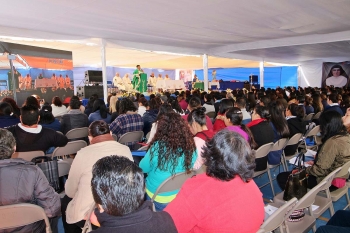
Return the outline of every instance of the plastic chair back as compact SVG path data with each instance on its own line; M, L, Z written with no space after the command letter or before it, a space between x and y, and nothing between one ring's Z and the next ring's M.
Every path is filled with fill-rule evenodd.
M31 151L27 152L16 152L10 157L13 158L21 158L27 161L31 161L33 158L41 156L45 156L45 153L42 151Z
M0 229L5 229L14 228L31 224L44 219L46 226L46 233L52 233L50 226L49 220L44 211L44 209L37 205L30 204L24 203L20 203L22 204L18 204L10 205L0 206Z
M286 145L287 146L291 145L295 145L298 144L301 139L302 139L303 135L302 133L298 133L296 134L290 138Z
M317 126L312 129L307 133L306 132L305 137L307 137L316 136L320 131L320 126L319 125Z
M207 112L206 115L210 118L215 118L216 114L215 111L210 111L212 112Z
M73 139L82 138L88 137L88 127L84 127L80 128L76 128L72 129L66 133L66 137L69 139Z
M276 229L282 225L286 218L288 218L291 213L292 208L295 203L297 202L297 198L293 198L284 204L274 212L271 216L267 218L261 226L260 228L261 232L268 232L272 231Z
M274 144L275 143L270 142L272 143L269 143L265 144L258 148L255 152L255 157L256 159L261 158L267 156L267 155L271 150Z
M349 160L348 162L344 164L341 168L340 172L334 177L338 177L336 178L340 177L343 177L349 174L350 162Z
M77 153L80 149L86 147L87 145L87 143L85 141L81 140L76 140L78 141L74 141L68 142L66 146L62 147L58 147L54 150L52 154L52 158L55 157L60 156L69 155Z
M320 116L322 112L319 112L315 114L312 119L315 120L319 119Z
M141 147L137 150L140 151L147 151L149 149L149 145L146 145Z
M274 143L271 149L271 151L278 151L284 149L288 141L288 139L286 138L282 138L280 139Z
M118 142L122 144L125 144L131 142L138 142L142 140L144 134L143 131L134 131L132 132L128 132L124 134L119 138Z
M306 116L305 117L303 120L306 121L311 121L313 119L314 113L311 113Z
M60 160L57 162L58 166L58 171L59 177L61 177L69 174L69 171L71 167L71 163L68 162L63 160Z

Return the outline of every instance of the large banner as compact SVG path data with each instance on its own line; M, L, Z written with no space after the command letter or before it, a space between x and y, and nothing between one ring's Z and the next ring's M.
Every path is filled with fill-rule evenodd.
M185 83L189 81L192 81L192 70L179 70L179 79L183 81Z
M324 62L323 64L322 77L322 85L323 87L328 86L340 87L349 86L350 63L349 61L345 61L345 62L338 63L330 62Z

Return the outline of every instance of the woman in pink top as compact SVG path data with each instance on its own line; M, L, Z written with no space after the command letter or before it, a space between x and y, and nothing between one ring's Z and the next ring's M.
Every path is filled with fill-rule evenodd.
M256 142L255 144L254 138L249 128L242 124L243 115L241 109L240 109L236 107L232 107L227 110L224 119L225 125L227 126L226 129L237 132L238 133L244 137L249 143L252 149L256 147Z

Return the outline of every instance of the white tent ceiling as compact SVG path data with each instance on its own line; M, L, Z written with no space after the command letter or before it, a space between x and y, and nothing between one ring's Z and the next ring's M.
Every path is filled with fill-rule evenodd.
M129 66L137 64L156 64L155 62L163 60L178 59L180 56L161 54L147 53L136 50L161 51L176 53L198 55L206 53L212 56L260 61L260 60L285 63L299 63L305 61L318 59L349 60L350 22L350 4L348 0L281 0L277 1L265 0L179 0L175 1L161 0L150 0L146 1L134 0L108 0L100 1L94 0L86 1L80 0L70 1L18 0L6 2L6 9L0 14L0 36L23 37L55 40L55 44L43 46L44 42L25 42L29 44L73 51L74 65L78 66L99 63L100 55L99 40L93 38L101 38L106 40L108 65ZM63 43L56 40L70 40L80 43ZM183 64L189 64L187 59Z

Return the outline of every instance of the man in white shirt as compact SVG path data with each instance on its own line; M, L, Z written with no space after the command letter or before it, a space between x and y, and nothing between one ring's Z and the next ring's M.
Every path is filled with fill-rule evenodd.
M131 82L131 80L129 78L129 74L125 74L123 78L123 83L126 91L131 91L133 88Z
M156 88L157 80L157 79L154 75L154 73L151 73L150 77L148 81L149 91L152 91L155 86Z
M119 90L125 90L125 86L124 86L122 78L119 76L119 72L118 74L117 72L113 79L113 83L114 87L118 87Z

